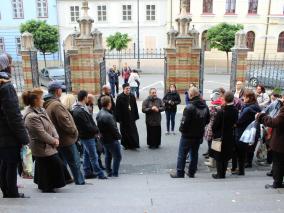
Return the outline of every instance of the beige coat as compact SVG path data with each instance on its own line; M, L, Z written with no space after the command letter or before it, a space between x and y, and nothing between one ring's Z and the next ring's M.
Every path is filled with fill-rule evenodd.
M55 143L55 139L59 138L55 128L44 109L37 109L32 107L28 107L25 111L24 116L25 125L28 131L31 140L30 145L32 152L33 156L40 157L44 157L51 156L57 153L57 149L54 145Z
M48 115L55 127L59 135L60 146L65 147L65 146L69 146L75 143L78 139L78 131L72 116L70 113L64 106L60 101L60 100L55 98L51 98L47 100L46 100L44 104L44 108L45 108Z

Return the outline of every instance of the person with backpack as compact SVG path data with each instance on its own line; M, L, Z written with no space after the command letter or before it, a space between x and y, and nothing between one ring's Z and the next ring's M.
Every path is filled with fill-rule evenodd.
M209 109L204 100L201 100L199 90L195 87L191 87L188 92L190 101L188 105L184 109L180 127L180 131L182 135L180 141L178 154L177 161L177 165L176 172L169 174L173 178L184 178L185 172L184 170L186 162L187 154L191 151L191 159L189 167L188 176L193 179L197 170L198 158L198 153L199 147L203 140L204 130L205 132L205 126L209 123L210 119Z

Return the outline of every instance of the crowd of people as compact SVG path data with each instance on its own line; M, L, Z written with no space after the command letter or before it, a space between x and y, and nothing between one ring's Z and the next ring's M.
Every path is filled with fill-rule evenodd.
M122 87L123 91L119 94L118 79L119 73L114 65L109 72L109 85L104 85L97 101L99 112L94 117L94 96L83 90L79 91L76 96L68 94L61 101L62 91L62 85L55 81L51 82L48 86L48 94L44 95L43 89L37 88L22 93L22 100L26 107L21 114L17 94L11 82L11 58L4 53L0 57L0 185L4 198L23 198L28 197L18 192L17 181L18 167L21 176L27 168L27 162L23 162L23 149L30 149L32 157L29 163L34 166L34 171L28 173L40 190L45 193L54 193L57 189L73 182L77 185L86 185L86 179L97 178L102 180L119 176L119 169L122 158L121 144L125 150L134 150L140 148L139 136L136 122L139 118L137 100L139 93L140 78L137 72L131 69L125 64L122 70L124 81ZM226 91L222 88L215 89L211 95L211 102L209 107L198 89L193 83L185 95L185 106L179 128L181 135L178 151L176 171L169 174L173 178L183 178L187 175L193 179L198 169L198 152L200 146L205 139L208 145L208 152L203 154L207 160L206 165L213 167L216 163L217 173L211 176L216 179L224 179L228 170L229 161L232 161L231 174L245 175L245 168L253 167L253 160L256 150L265 153L265 158L268 164L273 164L272 169L268 174L273 176L274 183L265 187L283 188L284 164L284 129L284 98L278 94L273 93L269 96L262 85L258 85L255 90L245 89L242 82L237 82L235 92ZM175 126L177 107L182 101L175 85L171 84L168 91L162 99L157 96L156 88L150 88L148 97L142 102L142 111L145 115L145 119L147 134L147 144L150 149L158 149L161 145L162 128L161 123L162 117L161 113L165 110L166 118L166 135L176 135ZM184 172L187 160L189 163L188 172ZM101 154L105 154L103 166Z

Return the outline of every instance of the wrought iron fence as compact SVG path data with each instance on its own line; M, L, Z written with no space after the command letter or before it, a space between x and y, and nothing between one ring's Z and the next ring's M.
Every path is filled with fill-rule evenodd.
M259 84L263 84L266 88L270 88L272 89L277 88L284 89L284 61L282 60L274 59L276 60L261 60L249 59L247 62L246 83L248 88L249 87L255 87Z
M17 93L22 93L24 90L24 75L22 66L22 62L20 61L14 61L12 65L11 75L12 77L12 83L14 87L15 88Z
M126 49L121 51L111 50L106 50L105 53L105 58L108 59L138 59L138 51L134 49ZM165 55L164 49L160 49L140 49L139 54L139 58L142 59L162 59L166 56Z

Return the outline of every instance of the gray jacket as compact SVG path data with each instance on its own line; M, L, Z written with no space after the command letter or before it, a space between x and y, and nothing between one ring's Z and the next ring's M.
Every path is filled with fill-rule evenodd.
M142 112L146 114L146 124L150 126L160 126L161 124L161 112L165 110L164 104L160 98L154 98L150 96L145 100L143 101L142 108ZM156 112L152 110L152 107L155 106L159 109L159 112Z
M38 109L28 106L25 111L24 116L25 125L28 131L31 141L30 145L32 152L33 156L40 157L44 157L51 156L57 153L57 150L54 144L55 139L58 139L59 137L55 128L44 109Z

